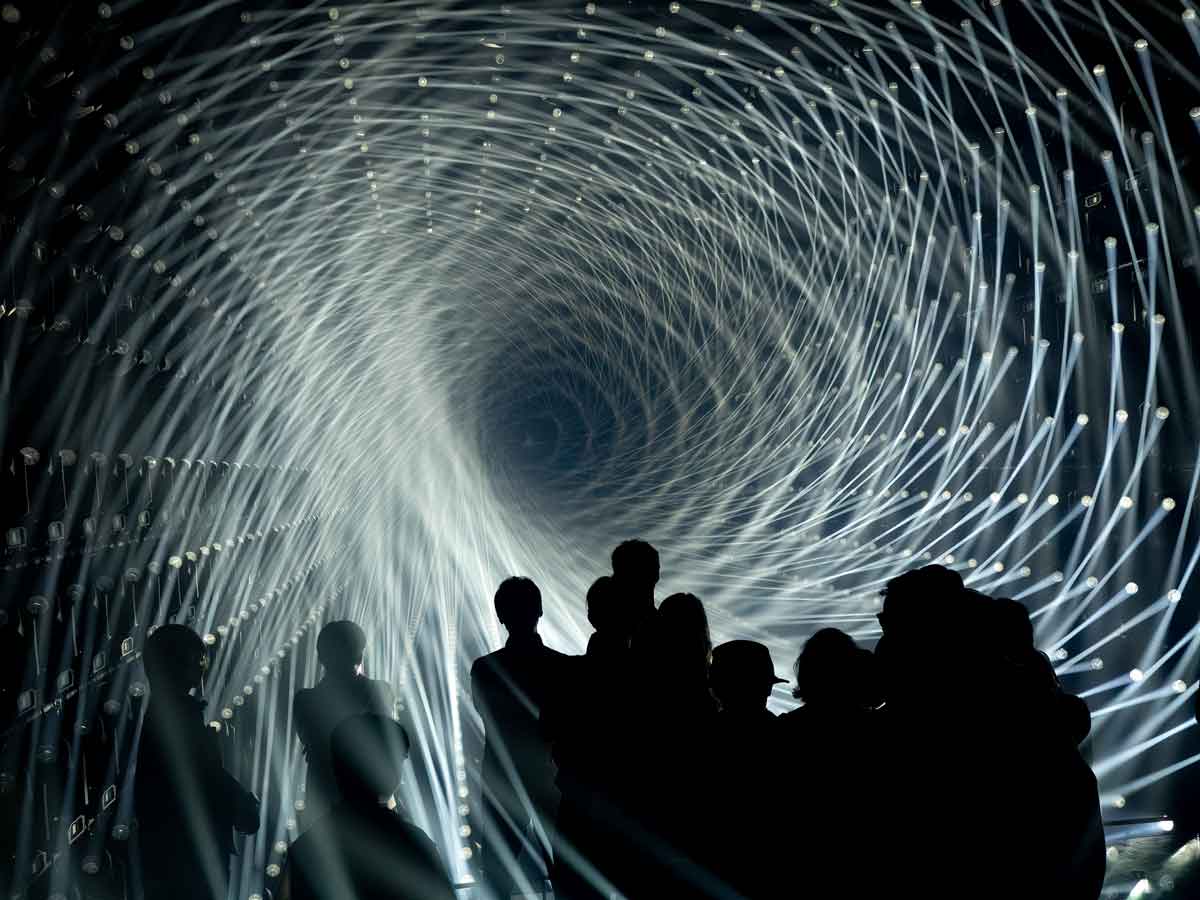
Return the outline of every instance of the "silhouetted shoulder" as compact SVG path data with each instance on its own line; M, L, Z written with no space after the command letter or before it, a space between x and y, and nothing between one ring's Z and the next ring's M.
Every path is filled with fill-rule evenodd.
M370 711L390 717L393 713L394 703L394 693L391 687L387 682L377 679L365 679L368 696L368 704Z
M288 855L289 879L292 900L447 900L456 897L447 869L436 847L425 833L398 814L381 807L368 810L357 810L343 804L293 843Z

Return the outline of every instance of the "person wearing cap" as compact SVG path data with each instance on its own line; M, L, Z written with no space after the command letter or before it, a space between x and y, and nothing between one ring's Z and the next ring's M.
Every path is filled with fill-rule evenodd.
M134 778L134 805L138 826L138 844L145 897L184 900L224 900L229 879L229 857L235 853L234 832L249 834L259 830L259 801L223 767L218 733L204 723L203 677L208 665L207 649L199 635L184 625L168 624L155 629L145 643L142 660L151 692L140 734Z
M786 681L776 675L768 647L752 640L732 640L714 647L709 674L710 687L721 709L716 718L714 771L718 774L705 857L718 884L744 898L777 896L785 892L782 884L769 880L768 873L777 870L772 862L779 840L779 818L776 804L770 799L775 792L773 760L779 755L779 718L766 707L774 685Z
M330 754L330 741L336 727L349 716L367 713L394 718L394 695L388 683L367 677L364 670L365 632L354 622L342 620L328 623L320 631L317 641L318 659L324 669L324 676L316 686L298 691L293 704L293 720L308 763L304 799L303 820L310 823L322 816L341 796L333 775Z

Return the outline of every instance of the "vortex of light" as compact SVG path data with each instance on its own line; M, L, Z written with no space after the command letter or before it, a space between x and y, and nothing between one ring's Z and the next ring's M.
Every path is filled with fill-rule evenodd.
M303 765L289 737L289 694L318 677L310 636L327 617L359 619L371 633L370 672L397 685L416 738L407 802L465 878L477 720L462 682L469 660L502 642L489 598L506 574L530 574L546 598L546 643L576 653L587 635L582 596L620 539L645 536L663 553L662 594L688 589L705 599L716 637L764 640L782 670L811 631L832 623L871 644L880 586L903 569L935 561L959 569L972 587L1025 602L1064 682L1093 707L1092 757L1105 803L1160 811L1162 785L1194 762L1196 463L1200 402L1193 335L1200 213L1191 162L1199 124L1196 13L1147 3L904 4L752 2L740 4L225 4L171 11L139 3L75 10L78 22L31 25L38 12L7 4L10 104L61 85L65 140L33 108L3 153L22 214L6 231L5 374L13 498L25 532L10 539L12 604L70 608L70 585L128 611L117 638L171 617L192 622L216 647L211 714L240 735L246 777L262 793L267 825L239 860L242 897L269 887L294 820ZM64 713L40 715L62 666L41 658L23 671L39 703L21 713L38 746L80 742ZM124 703L132 668L92 690ZM32 858L47 841L29 827L19 849Z

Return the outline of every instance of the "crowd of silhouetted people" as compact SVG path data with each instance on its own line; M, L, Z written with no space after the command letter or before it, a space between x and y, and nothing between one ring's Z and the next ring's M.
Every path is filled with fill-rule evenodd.
M545 647L536 629L542 613L541 591L529 578L508 578L495 593L495 613L509 634L505 646L474 661L470 690L486 734L479 771L482 790L471 811L478 877L492 896L505 897L551 882L555 898L861 898L895 897L1096 899L1102 890L1105 852L1096 781L1079 748L1092 724L1086 704L1061 689L1049 659L1036 649L1029 614L1021 603L968 590L956 572L937 565L909 571L886 583L878 618L882 632L873 653L838 628L820 629L805 642L794 664L796 710L776 716L767 703L780 678L765 644L739 639L712 647L704 605L694 594L676 593L655 604L660 559L651 544L626 540L612 553L612 573L598 577L586 594L587 618L594 630L582 656L567 655ZM324 678L295 697L292 717L307 760L304 829L288 850L278 892L285 899L454 898L448 869L429 837L407 819L394 797L414 737L393 716L392 689L362 673L366 636L356 624L342 621L324 626L317 647ZM234 832L253 833L259 826L258 800L229 775L195 696L207 659L203 642L184 626L168 625L150 635L143 656L153 695L142 726L135 792L146 898L225 898Z

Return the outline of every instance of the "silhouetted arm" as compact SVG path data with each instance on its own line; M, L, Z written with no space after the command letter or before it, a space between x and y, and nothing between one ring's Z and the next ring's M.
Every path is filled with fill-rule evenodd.
M302 690L295 698L293 705L293 724L307 760L312 737L309 732L310 726L306 693Z
M470 686L472 702L483 721L485 732L491 729L492 725L488 697L490 687L485 665L482 656L473 663L470 673Z
M258 798L251 792L247 790L227 772L223 771L227 801L230 805L231 823L236 831L243 834L253 834L257 832L260 826L260 804Z
M293 896L291 871L292 867L290 859L285 861L276 898L276 900L292 900Z

